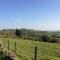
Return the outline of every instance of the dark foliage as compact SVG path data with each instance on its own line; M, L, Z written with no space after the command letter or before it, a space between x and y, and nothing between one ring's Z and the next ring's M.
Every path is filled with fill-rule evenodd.
M19 29L16 29L16 33L15 31L16 36L20 37L21 33Z
M59 43L60 41L58 39L54 38L51 40L51 43Z
M49 42L51 40L50 36L46 35L43 35L42 37L42 41L47 42Z

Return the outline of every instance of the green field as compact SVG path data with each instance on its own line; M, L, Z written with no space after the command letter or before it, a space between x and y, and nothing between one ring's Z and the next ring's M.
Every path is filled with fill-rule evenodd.
M38 48L38 58L37 56L38 60L60 60L60 44L51 43L47 43L36 41L27 40L17 39L11 39L5 38L7 39L2 38L0 39L3 43L5 40L5 44L7 48L8 39L10 42L10 48L13 52L14 50L14 44L15 40L17 44L17 49L16 53L19 58L19 60L34 60L34 50L35 44Z

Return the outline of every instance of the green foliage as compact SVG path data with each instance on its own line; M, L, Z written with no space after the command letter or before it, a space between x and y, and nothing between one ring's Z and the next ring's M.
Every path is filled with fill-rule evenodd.
M0 60L5 60L4 56L5 58L5 56L3 52L1 50L0 52Z
M15 31L16 36L20 37L21 33L19 29L16 29L16 33Z
M42 37L42 41L45 42L51 42L52 38L50 35L43 35Z
M50 43L54 41L55 40L55 42L58 41L56 42L60 42L60 36L59 34L55 33L56 34L46 31L40 31L29 29L15 29L17 30L13 29L6 29L8 30L4 30L0 31L0 37L7 38L19 38L23 39L27 40L25 39L37 41L50 42ZM55 38L56 38L57 38L56 41ZM59 39L58 39L58 38L59 38Z
M58 38L53 38L51 41L51 43L60 43L60 40L56 39Z

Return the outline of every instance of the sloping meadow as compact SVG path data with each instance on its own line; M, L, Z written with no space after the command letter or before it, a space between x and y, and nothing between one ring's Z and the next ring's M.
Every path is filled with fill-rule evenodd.
M25 40L19 39L11 39L5 38L1 38L0 40L4 43L5 41L5 46L7 49L8 45L8 39L9 41L9 49L14 52L14 42L16 42L16 54L19 58L19 60L34 60L34 50L36 45L37 47L37 59L40 60L60 60L60 44L56 43L40 42L38 41Z

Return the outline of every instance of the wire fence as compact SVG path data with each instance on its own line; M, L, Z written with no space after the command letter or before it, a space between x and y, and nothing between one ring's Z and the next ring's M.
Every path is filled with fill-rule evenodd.
M34 58L33 56L34 60L37 60L37 46L35 46L34 49ZM13 53L16 54L17 48L17 43L15 41L13 45L14 45L13 49L14 47ZM8 39L7 43L7 50L10 51L11 51L10 46L10 41ZM4 47L6 47L5 44L6 46L5 40L4 42Z

